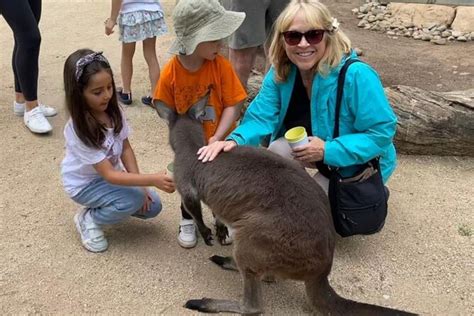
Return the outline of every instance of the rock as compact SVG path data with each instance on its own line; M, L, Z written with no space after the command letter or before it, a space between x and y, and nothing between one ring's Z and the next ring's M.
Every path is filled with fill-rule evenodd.
M438 45L446 45L447 41L445 38L440 38L438 39L432 39L431 42Z
M375 20L382 21L384 20L384 15L382 14L377 14L375 18L377 19Z
M454 8L442 5L436 5L401 3L391 2L388 7L394 17L397 17L403 23L413 23L416 27L439 25L450 25L454 19L456 13Z
M430 41L432 38L433 37L429 34L423 34L421 38L423 41Z
M404 33L403 36L406 37L411 37L412 36L412 32L410 31L408 31Z
M359 12L363 13L365 14L369 12L369 6L366 4L363 5L359 7Z
M446 38L450 36L451 36L451 32L449 31L445 31L441 33L441 37Z
M361 19L365 17L365 14L360 14L356 16L358 17L356 18Z
M467 38L464 36L459 36L458 38L457 36L457 41L462 42L467 42Z
M433 40L437 40L441 39L441 37L437 35L435 35L434 37L433 35L432 42Z
M416 40L420 40L422 36L419 34L415 35L413 35L413 38Z
M374 15L370 15L367 20L367 21L371 23L376 21L376 17Z
M363 20L358 23L358 27L362 27L361 28L366 26L367 24L368 26L368 22L365 20Z
M474 7L460 6L459 5L456 9L456 16L454 20L451 25L451 28L456 31L464 32L474 32Z
M436 30L440 32L442 32L446 30L447 28L447 26L446 25L442 25L440 26L439 26Z
M393 31L387 31L387 33L386 34L390 36L394 36L395 34L395 32Z
M456 38L462 35L462 32L458 31L453 31L452 34L452 36Z
M453 36L449 36L448 39L448 41L454 41L456 38Z
M359 9L356 8L351 10L354 15L359 13Z

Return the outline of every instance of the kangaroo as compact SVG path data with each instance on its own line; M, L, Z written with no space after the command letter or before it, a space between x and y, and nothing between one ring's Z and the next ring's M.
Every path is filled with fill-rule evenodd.
M185 115L179 115L159 101L155 103L159 115L169 122L169 140L174 154L174 179L186 210L192 215L200 233L207 244L212 244L212 231L203 223L200 201L208 205L217 217L234 229L234 240L233 257L214 256L209 258L224 269L238 270L242 276L244 290L243 301L221 300L206 298L189 300L183 307L209 313L226 312L245 314L263 314L261 278L269 274L278 278L299 280L304 282L309 301L315 312L331 315L416 315L406 312L353 301L340 297L329 284L328 277L331 270L335 245L335 234L328 199L323 190L300 165L262 148L239 146L228 152L223 152L211 162L203 163L197 159L197 150L205 144L203 132L199 119L207 103L207 96L194 105Z

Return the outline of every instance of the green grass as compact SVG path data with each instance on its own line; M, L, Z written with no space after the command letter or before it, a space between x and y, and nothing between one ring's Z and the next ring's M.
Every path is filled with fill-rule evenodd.
M472 236L473 232L472 228L471 228L466 224L461 224L458 228L458 232L461 236L465 236L469 237Z

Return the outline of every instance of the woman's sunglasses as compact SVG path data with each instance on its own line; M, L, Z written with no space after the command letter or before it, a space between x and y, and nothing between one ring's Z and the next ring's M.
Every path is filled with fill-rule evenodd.
M296 31L287 31L282 33L285 41L288 45L292 46L296 46L300 43L303 36L308 43L312 45L315 45L321 42L323 38L325 30L310 30L308 31L303 33Z

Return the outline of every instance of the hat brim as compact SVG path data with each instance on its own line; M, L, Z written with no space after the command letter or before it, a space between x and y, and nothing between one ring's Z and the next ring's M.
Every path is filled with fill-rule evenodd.
M191 35L183 37L180 39L175 39L168 51L173 54L189 55L193 53L199 43L223 39L229 36L237 30L244 20L246 15L242 12L226 11L222 17L210 23Z

